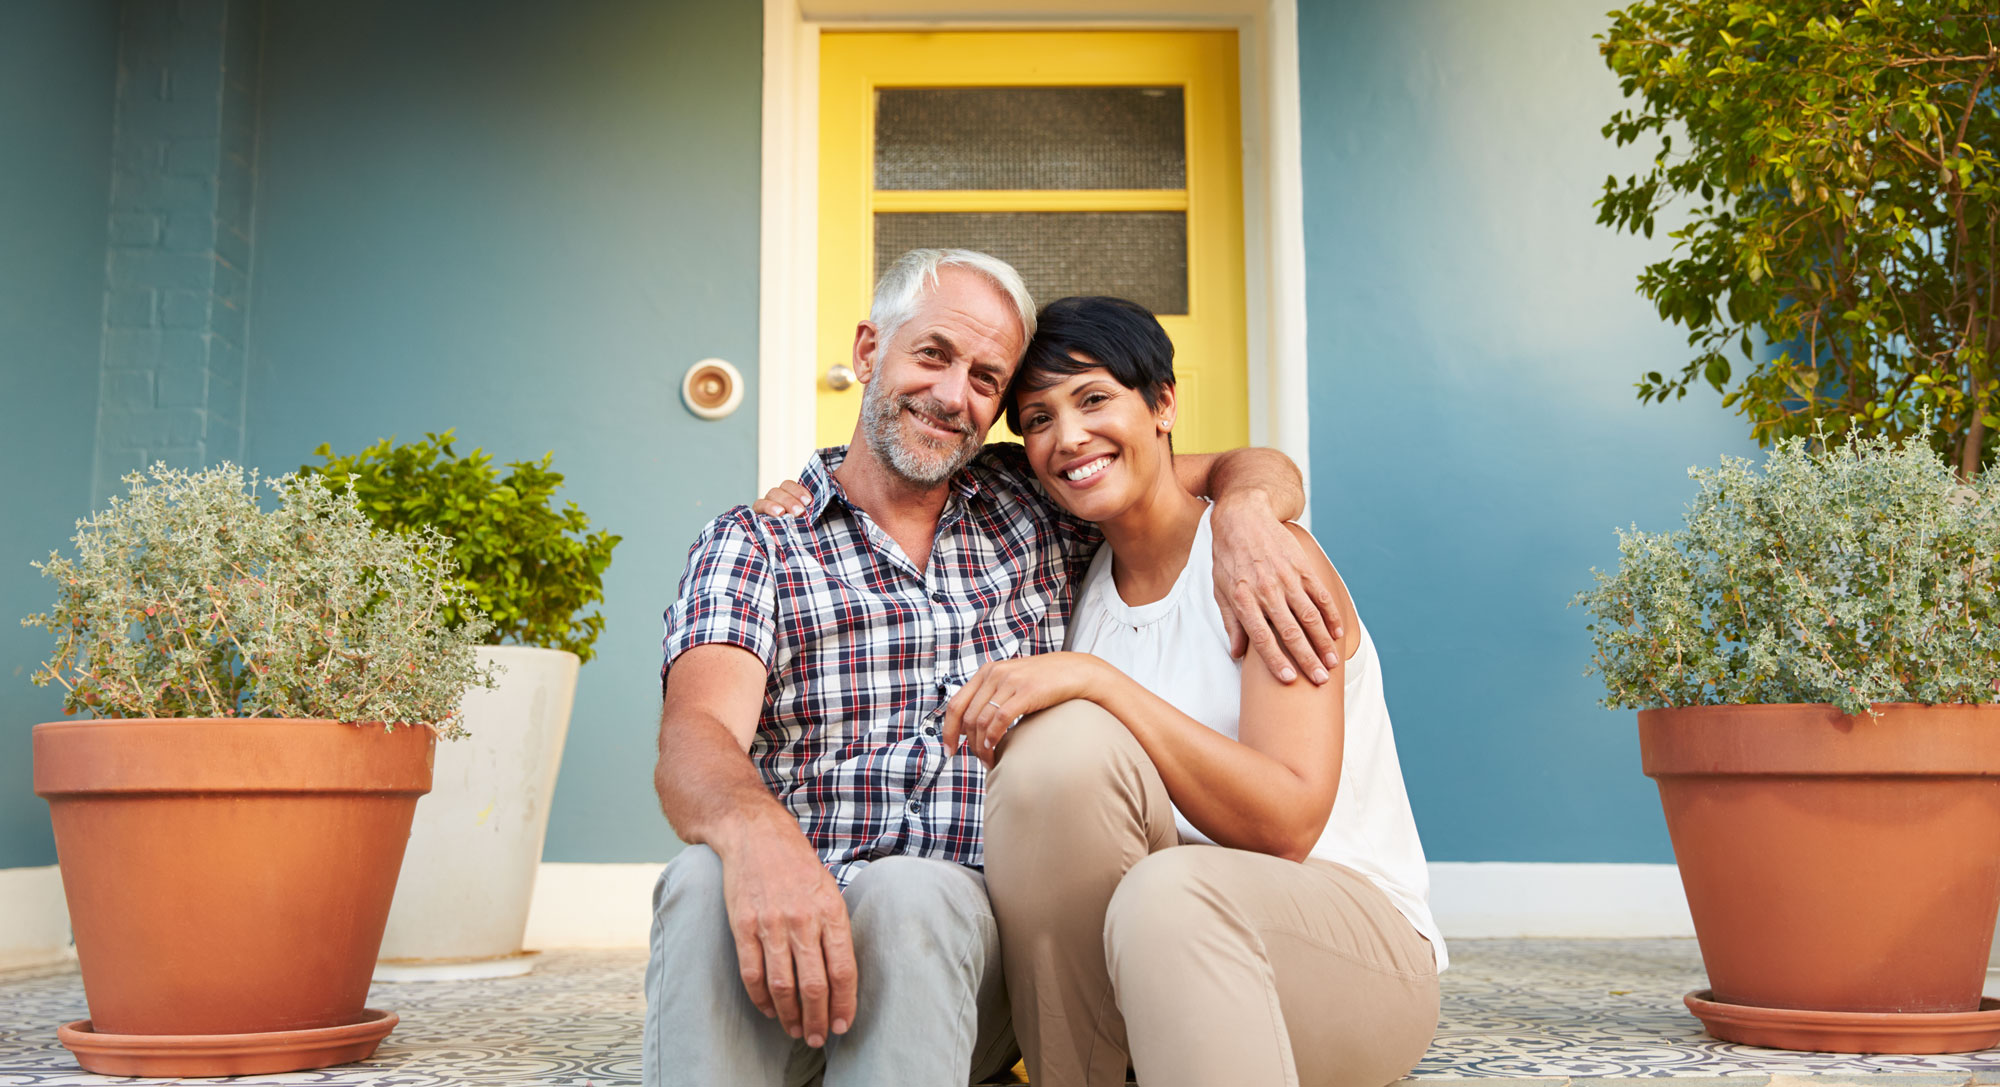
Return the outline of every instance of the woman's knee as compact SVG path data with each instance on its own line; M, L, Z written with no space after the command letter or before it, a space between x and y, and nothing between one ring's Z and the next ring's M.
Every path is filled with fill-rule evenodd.
M1046 805L1095 794L1100 784L1118 772L1122 763L1144 758L1143 750L1114 716L1093 702L1074 699L1024 717L1009 733L1002 746L1000 761L987 778L988 805L996 794L1004 800L1019 800L1022 809L1043 811Z
M1143 962L1165 950L1185 943L1198 934L1203 941L1253 938L1230 907L1226 893L1216 885L1205 862L1214 849L1202 846L1181 846L1154 852L1128 870L1112 897L1106 913L1104 933L1105 951L1115 975L1121 962Z

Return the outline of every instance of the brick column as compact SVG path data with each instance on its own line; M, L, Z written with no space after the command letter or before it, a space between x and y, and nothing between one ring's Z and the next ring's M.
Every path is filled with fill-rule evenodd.
M99 403L93 482L93 509L124 489L120 476L159 459L183 468L242 458L243 449L247 319L252 251L258 65L263 8L250 0L127 0L122 4Z

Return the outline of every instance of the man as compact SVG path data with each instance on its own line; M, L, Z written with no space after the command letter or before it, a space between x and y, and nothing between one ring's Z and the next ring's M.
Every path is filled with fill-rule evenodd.
M826 1084L957 1084L1006 1066L1013 1054L995 927L980 871L983 768L971 756L944 749L939 727L946 700L987 660L1061 648L1071 592L1100 539L1040 496L1018 446L981 447L1035 323L1031 300L1011 266L962 249L906 253L879 284L869 319L857 325L852 364L867 388L852 444L819 452L806 467L792 517L759 517L740 507L712 521L692 547L676 604L667 612L657 786L665 814L689 848L665 870L655 891L644 1065L646 1083L798 1085L823 1070ZM1321 617L1335 615L1324 587L1300 578L1295 545L1281 523L1303 507L1296 469L1274 452L1176 458L1190 489L1216 496L1217 586L1230 586L1239 645L1254 643L1278 671L1292 659L1320 683L1337 636Z

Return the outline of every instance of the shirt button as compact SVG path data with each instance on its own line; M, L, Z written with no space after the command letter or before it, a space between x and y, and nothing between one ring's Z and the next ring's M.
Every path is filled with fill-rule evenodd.
M937 736L939 731L936 726L927 725L922 730L924 735L933 737Z
M942 604L946 603L946 597L944 593L940 592L933 592L930 597L934 603Z
M923 808L921 801L909 801L908 810L912 815L921 814Z

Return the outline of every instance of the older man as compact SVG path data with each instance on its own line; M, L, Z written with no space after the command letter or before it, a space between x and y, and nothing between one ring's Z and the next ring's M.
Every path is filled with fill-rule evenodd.
M655 891L644 1065L646 1083L798 1085L823 1072L826 1084L964 1085L1013 1059L996 931L980 870L983 767L943 745L939 726L947 698L987 660L1061 648L1074 585L1100 540L1092 527L1064 515L1039 494L1018 445L981 446L1035 323L1032 303L1015 270L993 257L956 249L907 253L884 277L853 344L853 367L867 388L852 444L821 451L806 465L792 516L763 518L740 506L711 521L691 549L678 600L666 614L657 787L666 816L689 847L665 869ZM1216 495L1217 585L1239 586L1237 616L1277 667L1288 652L1318 682L1334 641L1282 524L1303 506L1296 469L1275 452L1176 458L1193 490Z

